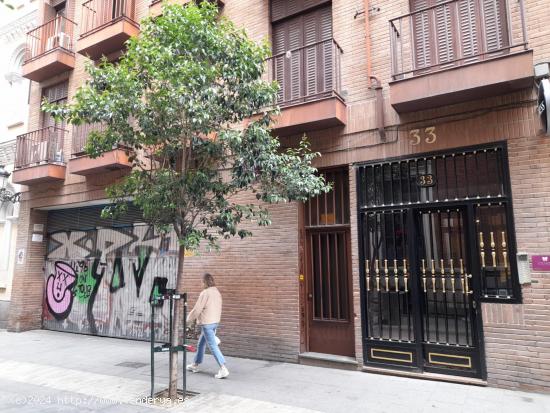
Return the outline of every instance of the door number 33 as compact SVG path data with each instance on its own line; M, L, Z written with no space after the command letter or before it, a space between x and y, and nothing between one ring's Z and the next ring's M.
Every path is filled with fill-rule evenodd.
M425 130L419 129L414 129L409 131L410 139L410 144L414 146L419 145L423 140L427 144L434 144L437 139L436 130L436 126L431 126L424 129Z

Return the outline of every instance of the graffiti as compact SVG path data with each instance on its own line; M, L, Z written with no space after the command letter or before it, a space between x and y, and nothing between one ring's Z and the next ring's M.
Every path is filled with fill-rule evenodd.
M71 310L73 302L73 296L72 287L76 280L76 275L74 270L69 264L56 260L54 274L50 274L47 280L46 287L46 302L51 313L57 320L62 320L67 317Z
M149 261L151 252L151 248L143 247L139 247L138 265L133 264L133 274L136 285L137 291L137 298L140 294L140 289L143 281L143 277Z
M87 303L90 297L95 284L95 281L91 273L91 268L88 266L86 261L79 261L77 265L76 271L77 275L76 285L73 290L75 296L77 300L81 303Z
M113 269L109 288L111 293L113 293L125 286L124 271L122 264L122 257L117 257L114 261Z
M90 267L90 273L94 281L94 285L90 294L90 298L88 301L86 312L87 319L90 331L90 333L95 335L98 334L95 317L93 313L93 309L95 302L96 297L99 287L101 281L104 273L104 268L99 272L97 271L100 263L99 259L94 259Z
M56 263L60 263L71 268L72 284L70 277L65 277L65 287L67 304L63 312L60 305L50 307L50 298L46 297L44 305L43 327L48 329L86 333L98 335L144 339L148 338L153 327L158 338L168 334L168 306L159 306L155 313L155 323L151 324L151 309L149 300L153 295L162 294L169 288L174 288L177 268L177 240L174 234L161 235L151 227L143 225L137 225L132 227L116 228L100 228L84 231L66 231L49 234L49 240L45 271L48 287L56 280L47 274L57 274Z

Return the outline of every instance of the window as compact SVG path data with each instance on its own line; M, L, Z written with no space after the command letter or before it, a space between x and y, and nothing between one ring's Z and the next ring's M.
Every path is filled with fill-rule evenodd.
M44 88L42 93L43 97L47 99L51 103L63 104L67 102L68 94L68 82L64 82L50 87ZM65 122L59 122L54 119L49 113L43 112L42 125L44 127L55 126L53 127L64 128L65 126Z
M281 86L278 97L278 103L287 105L320 98L332 92L335 86L333 81L335 52L332 37L332 10L330 5L311 10L277 22L273 23L273 57L272 61L274 77Z

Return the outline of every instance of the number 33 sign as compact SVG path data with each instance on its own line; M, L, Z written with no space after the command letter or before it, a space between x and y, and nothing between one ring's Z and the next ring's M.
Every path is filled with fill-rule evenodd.
M416 129L410 130L409 135L409 140L410 144L414 146L419 145L423 140L427 144L433 144L437 141L436 130L436 126L431 126L424 129Z

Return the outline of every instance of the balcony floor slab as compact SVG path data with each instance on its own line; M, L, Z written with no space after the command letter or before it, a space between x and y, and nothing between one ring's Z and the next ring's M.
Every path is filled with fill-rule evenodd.
M533 83L533 55L532 50L505 55L450 69L424 74L407 79L390 82L390 102L394 109L400 113L410 112L470 101L483 98L505 94L530 87Z
M74 53L62 48L58 47L24 63L22 67L22 76L33 81L40 82L69 70L73 70L75 66L75 58Z
M105 153L100 157L93 159L88 156L82 156L69 160L69 169L70 173L78 175L85 176L106 172L110 172L116 170L131 170L131 163L128 156L124 150L116 149Z
M32 185L40 183L48 182L63 181L65 178L66 165L50 164L42 164L28 167L23 167L14 171L12 181L17 184L24 185Z
M275 119L275 123L273 127L274 132L281 136L338 126L344 126L347 122L347 108L345 103L338 97L330 97L321 100L308 102L282 108L280 116Z
M89 57L93 60L97 60L104 55L106 56L124 48L124 43L131 37L139 35L139 25L135 22L127 18L121 18L83 35L82 34L76 45L76 51L81 54Z

